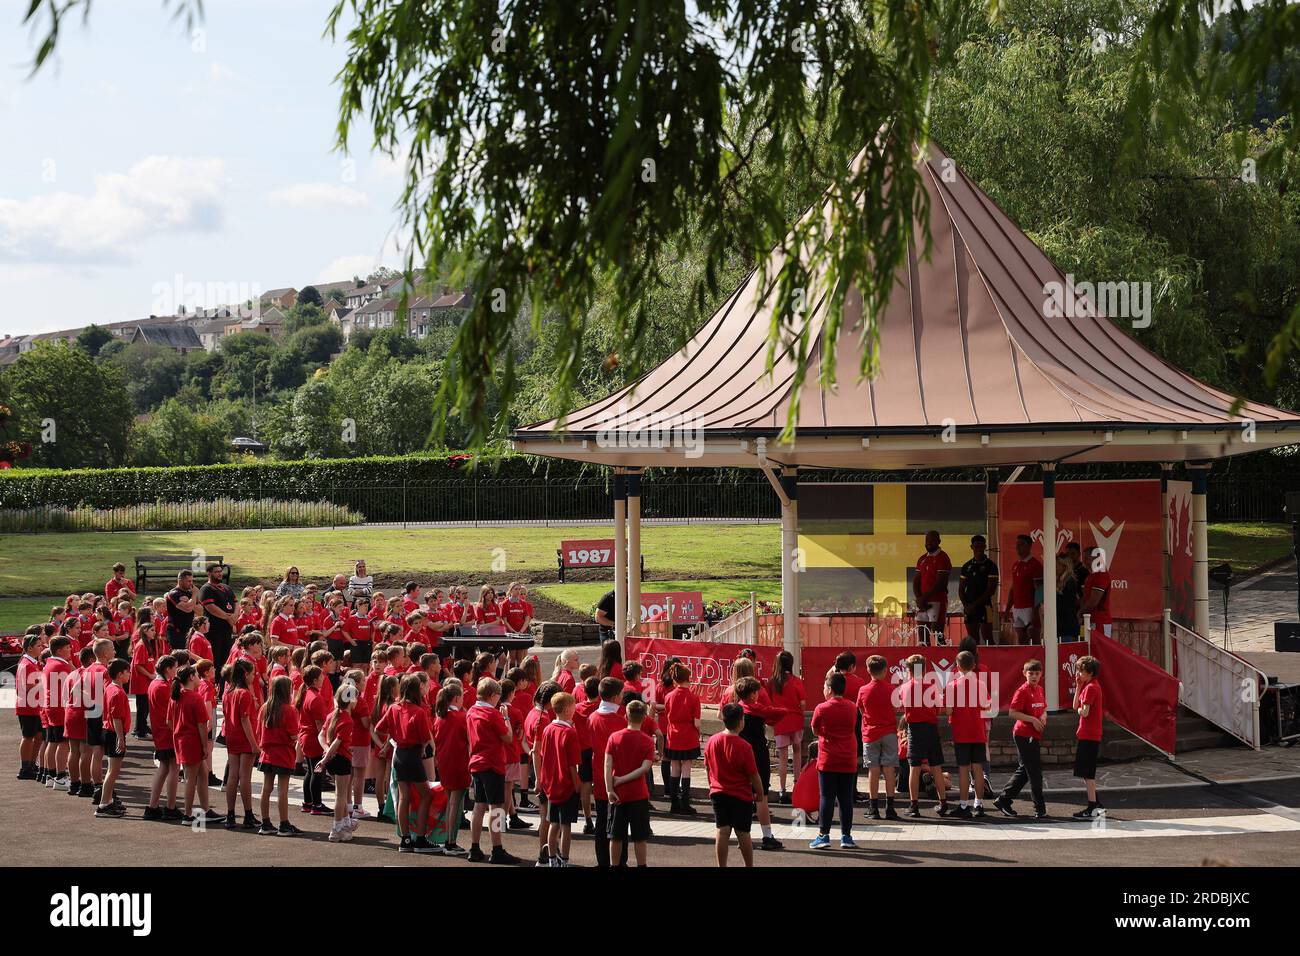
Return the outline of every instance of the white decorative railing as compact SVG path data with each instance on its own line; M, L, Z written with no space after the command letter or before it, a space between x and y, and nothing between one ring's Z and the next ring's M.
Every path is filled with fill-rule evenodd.
M1261 747L1260 714L1260 697L1268 681L1264 673L1243 659L1171 620L1166 610L1165 626L1177 658L1176 675L1180 682L1179 697L1181 704L1257 750Z

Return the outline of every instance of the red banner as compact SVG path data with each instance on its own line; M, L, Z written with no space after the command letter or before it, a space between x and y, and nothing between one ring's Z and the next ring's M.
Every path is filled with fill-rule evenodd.
M1056 482L1056 524L1045 565L1051 578L1051 558L1069 543L1078 543L1085 553L1093 545L1103 549L1112 581L1110 608L1113 617L1152 621L1162 618L1163 571L1162 508L1159 480ZM999 530L1004 601L1015 553L1015 540L1019 534L1028 534L1033 540L1033 555L1044 561L1041 483L1016 483L999 488Z
M743 648L743 645L648 638L628 638L625 642L625 660L638 662L644 667L643 678L651 678L657 685L665 658L675 656L691 670L691 689L703 703L716 705L721 701L723 692L732 684L731 667ZM770 647L754 647L757 676L762 679L771 676L778 649Z
M1115 641L1100 634L1094 634L1091 644L1091 653L1100 663L1099 680L1103 689L1104 714L1125 729L1168 754L1174 754L1179 682L1161 668Z
M703 619L703 604L701 592L657 592L641 593L641 621L658 620L669 620L674 623L696 623Z
M566 568L574 569L579 568L608 567L614 566L614 553L615 543L614 539L580 539L561 541L560 551Z
M979 664L989 672L989 687L1000 711L1005 711L1015 690L1024 682L1023 666L1030 658L1044 662L1043 648L1039 645L991 645L978 648ZM859 675L866 679L865 660L874 653L884 657L889 664L891 681L896 685L903 683L910 677L903 662L915 653L927 658L927 673L936 673L944 686L956 672L957 647L908 647L878 646L852 649L857 658ZM805 647L802 652L803 674L810 708L823 701L823 676L833 668L835 658L844 649L834 648ZM1086 642L1058 644L1059 673L1057 678L1062 704L1068 706L1074 687L1074 666L1077 659L1088 653Z

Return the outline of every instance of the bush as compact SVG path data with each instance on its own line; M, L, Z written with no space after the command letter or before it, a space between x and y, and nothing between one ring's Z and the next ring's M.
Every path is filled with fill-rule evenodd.
M349 526L362 524L365 517L342 506L327 502L282 501L266 499L248 501L225 498L217 500L140 504L102 510L89 507L66 508L54 507L0 510L0 533L53 531L161 531Z

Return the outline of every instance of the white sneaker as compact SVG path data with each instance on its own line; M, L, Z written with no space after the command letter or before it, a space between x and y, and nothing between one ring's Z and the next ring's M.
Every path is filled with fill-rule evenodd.
M350 816L341 821L344 827L350 832L355 831L358 827L360 822L356 817Z
M57 778L53 775L51 775L46 778L45 787L48 789L54 789L56 786L56 780Z
M328 836L328 842L334 843L343 842L347 839L351 839L351 833L344 827L335 822Z
M351 816L358 820L371 818L374 816L363 807L358 805L353 808Z
M70 782L69 778L57 778L54 783L54 789L64 791L70 790Z

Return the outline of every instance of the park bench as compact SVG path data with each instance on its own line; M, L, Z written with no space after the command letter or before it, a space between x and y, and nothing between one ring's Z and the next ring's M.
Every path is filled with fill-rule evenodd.
M598 540L563 540L557 551L558 577L560 583L565 583L566 570L615 567L615 542L612 538ZM643 579L645 574L644 555L641 555L641 572Z
M222 555L207 555L201 561L192 553L172 554L136 555L135 560L135 577L137 593L144 594L149 578L159 579L164 577L170 585L174 585L177 575L184 570L192 570L196 578L206 580L205 569L210 563L219 563L223 565L223 582L229 583L231 568L226 563Z

